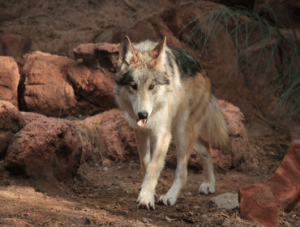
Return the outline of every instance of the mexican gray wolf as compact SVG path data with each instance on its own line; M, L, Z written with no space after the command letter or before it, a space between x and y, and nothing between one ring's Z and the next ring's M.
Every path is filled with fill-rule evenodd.
M166 153L173 136L177 151L177 167L175 173L175 178L172 186L167 193L158 199L158 204L174 205L181 190L187 181L187 163L192 149L196 150L203 162L203 182L198 190L202 194L209 194L215 192L215 179L209 146L210 142L215 148L222 149L226 148L229 138L227 124L216 100L212 93L210 80L199 62L187 52L181 49L172 47L166 45L166 37L157 43L148 40L133 45L126 35L122 40L119 49L118 70L115 76L115 84L114 91L117 104L125 113L126 119L134 131L138 147L142 173L144 178L137 201L139 207L155 209L155 190L159 176L164 164ZM152 156L150 150L150 137L154 142Z

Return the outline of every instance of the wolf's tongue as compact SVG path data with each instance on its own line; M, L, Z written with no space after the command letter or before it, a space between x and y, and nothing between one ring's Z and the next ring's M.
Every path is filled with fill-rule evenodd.
M145 126L147 120L145 119L137 119L137 124L140 128L141 127Z

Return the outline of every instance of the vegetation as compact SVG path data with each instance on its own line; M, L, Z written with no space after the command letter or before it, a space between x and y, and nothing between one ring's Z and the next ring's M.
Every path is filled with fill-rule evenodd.
M209 51L212 44L219 45L215 41L219 33L225 30L227 35L221 45L228 44L228 39L232 39L235 44L236 58L236 63L243 74L250 65L252 69L257 69L259 62L263 59L268 62L264 66L264 74L263 83L269 87L269 91L267 95L277 92L280 94L278 104L274 111L274 115L279 115L278 119L286 121L293 122L299 114L300 110L300 40L298 40L294 29L291 22L291 30L279 23L270 6L271 17L274 22L271 26L269 21L255 12L242 9L230 9L226 7L221 7L204 15L199 15L204 18L203 23L198 23L198 17L191 21L186 27L193 25L189 42L193 40L194 48L198 48L202 51ZM271 66L275 66L278 69L276 74L268 81L266 76L269 71ZM281 60L275 62L275 54L279 52ZM255 71L251 74L255 75Z

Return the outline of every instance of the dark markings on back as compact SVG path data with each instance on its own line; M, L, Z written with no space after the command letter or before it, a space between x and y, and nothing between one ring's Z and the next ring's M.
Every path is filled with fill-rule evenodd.
M171 59L175 57L168 51L166 51L167 56L168 64L171 69L171 74L169 75L173 76L174 74L174 70L173 66L172 61Z
M129 72L126 72L126 73L119 76L117 76L115 80L116 84L123 86L129 85L130 83L134 81L132 77Z
M175 60L181 73L181 77L185 77L186 78L195 76L196 74L201 72L203 69L203 68L197 60L187 52L186 51L179 48L171 47L169 47L174 55L175 56Z

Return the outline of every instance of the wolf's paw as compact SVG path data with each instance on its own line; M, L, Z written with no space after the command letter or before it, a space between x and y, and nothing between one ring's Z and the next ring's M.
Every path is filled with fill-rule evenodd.
M142 190L139 195L137 202L138 204L137 208L147 208L148 210L151 209L155 210L155 197L153 193L146 192Z
M215 192L215 187L214 183L202 183L200 186L199 190L200 194L211 194Z
M170 197L167 193L166 195L162 195L158 200L158 204L165 205L173 205L175 204L177 199L175 198L177 197L171 196Z

